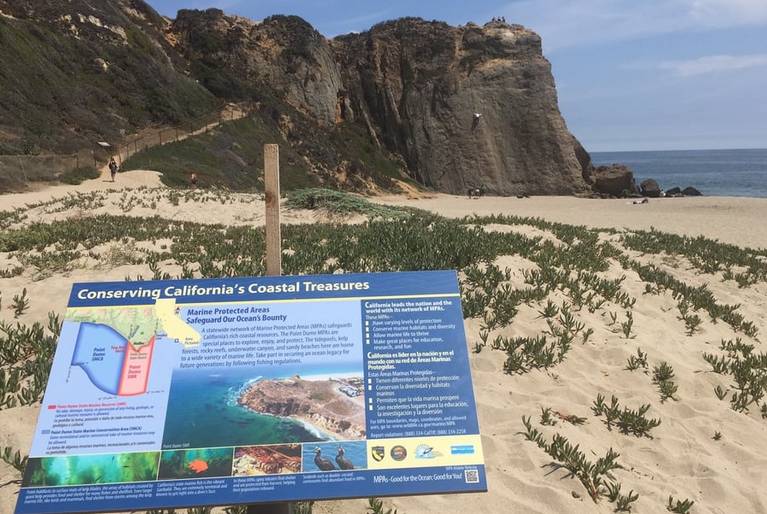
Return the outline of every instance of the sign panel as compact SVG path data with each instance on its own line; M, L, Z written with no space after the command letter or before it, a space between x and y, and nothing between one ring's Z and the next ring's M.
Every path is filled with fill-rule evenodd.
M485 471L473 394L456 272L425 272L175 281L78 284L73 287L16 510L17 514L100 512L376 496L487 491Z

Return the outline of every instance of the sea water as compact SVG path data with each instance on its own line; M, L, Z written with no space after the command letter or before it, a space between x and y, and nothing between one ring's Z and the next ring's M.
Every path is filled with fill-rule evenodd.
M677 186L683 189L688 186L693 186L708 196L734 196L767 197L767 149L750 149L742 150L651 151L635 152L593 152L592 158L595 165L606 165L614 163L624 164L632 168L638 183L649 178L655 179L664 190Z

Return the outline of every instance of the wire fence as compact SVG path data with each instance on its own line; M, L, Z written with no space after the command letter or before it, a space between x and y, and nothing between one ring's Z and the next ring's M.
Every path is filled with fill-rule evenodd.
M126 137L119 146L100 146L96 141L92 150L83 150L70 154L21 155L0 155L0 192L21 191L31 182L75 182L83 177L94 176L114 157L120 167L132 156L153 147L183 140L190 137L206 133L224 122L237 120L246 117L257 108L254 104L228 104L217 112L202 116L175 126L150 128Z

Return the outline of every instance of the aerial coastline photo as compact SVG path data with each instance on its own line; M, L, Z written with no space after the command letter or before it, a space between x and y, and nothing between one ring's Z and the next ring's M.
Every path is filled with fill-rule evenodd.
M364 391L361 372L339 369L327 374L302 376L295 373L284 376L269 376L270 369L225 369L179 370L174 373L168 404L163 443L163 449L188 448L203 448L213 446L243 446L322 441L341 439L365 439Z
M300 514L573 513L767 514L767 0L476 0L472 2L336 0L0 0L0 513L171 512L243 514L265 499ZM338 275L441 271L455 278L453 331L410 330L411 313L381 313L367 325L364 302L391 302L362 279L348 282ZM444 323L431 291L423 326ZM404 279L396 300L419 297ZM433 352L413 364L398 352ZM453 464L473 454L484 463ZM462 404L471 413L444 414ZM474 396L455 400L462 387Z

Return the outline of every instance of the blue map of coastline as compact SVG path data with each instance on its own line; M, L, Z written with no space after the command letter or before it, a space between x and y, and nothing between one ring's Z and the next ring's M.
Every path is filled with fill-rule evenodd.
M71 365L80 367L85 372L92 383L99 389L109 394L117 395L119 390L121 375L126 355L126 348L129 343L121 334L107 325L84 322L80 324Z

